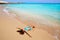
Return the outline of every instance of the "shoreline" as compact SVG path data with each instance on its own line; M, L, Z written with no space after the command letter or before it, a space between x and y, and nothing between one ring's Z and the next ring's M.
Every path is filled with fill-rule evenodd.
M0 23L1 25L0 25L0 31L1 31L1 34L0 35L2 36L2 38L5 38L1 40L5 40L6 39L6 40L12 39L12 40L17 40L17 38L21 40L25 40L26 39L26 40L29 40L30 39L30 40L36 40L36 37L38 40L55 40L56 38L52 37L55 36L55 33L57 32L56 36L58 37L58 40L60 36L59 35L60 35L60 31L59 30L60 30L60 27L57 27L57 26L56 27L55 26L53 27L53 26L52 27L47 25L43 25L44 24L38 23L39 21L38 20L36 20L36 18L40 20L40 22L42 21L43 22L42 20L39 19L40 17L41 19L45 19L45 18L39 16L39 17L37 16L35 17L35 15L30 14L28 15L28 14L25 14L23 15L23 14L19 14L20 12L15 12L18 13L18 15L17 16L13 16L14 14L12 15L12 13L15 13L14 11L13 12L9 12L10 14L8 15L8 14L6 14L7 13L2 11L0 12L2 14L3 13L4 15L1 15L0 18L1 19L0 22L2 22ZM26 34L22 36L22 35L19 35L16 31L17 29L16 29L18 27L24 28L27 25L35 26L36 28L31 31L27 32L30 33L33 36L33 38L31 38L31 39ZM18 20L15 17L17 17L18 16ZM29 15L31 15L30 17ZM20 37L22 38L20 39ZM4 16L4 15L6 15ZM56 30L58 30L56 31ZM36 35L36 34L38 34ZM57 35L57 34L59 34ZM38 37L40 37L38 38ZM28 13L28 12L27 12ZM11 17L12 16L12 17ZM31 18L31 19L30 18ZM38 36L38 37L37 37ZM44 38L44 39L43 39Z

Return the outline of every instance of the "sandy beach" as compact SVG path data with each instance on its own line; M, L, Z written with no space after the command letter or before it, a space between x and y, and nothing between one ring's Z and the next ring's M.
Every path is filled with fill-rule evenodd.
M14 14L12 15L12 13L14 13L14 12L9 12L10 14L9 16L7 13L0 9L0 40L60 40L60 27L59 27L60 25L57 24L55 26L53 22L51 22L53 25L51 26L48 23L50 23L50 21L47 23L47 24L44 25L44 24L41 24L44 21L44 22L46 22L46 20L44 21L44 18L41 16L41 18L40 19L38 19L39 17L37 16L37 18L35 18L35 16L30 16L28 14L23 15L23 14L20 14L16 16L13 16ZM35 26L35 28L32 30L31 31L27 31L33 37L31 38L27 34L21 35L15 31L17 31L18 26L19 28L24 28L25 26L27 26L27 25ZM35 20L38 19L39 21ZM39 23L40 21L41 23ZM16 12L19 13L19 12ZM43 19L41 20L41 19ZM31 15L31 14L30 14ZM43 20L43 21L42 20ZM48 25L47 24L48 24Z

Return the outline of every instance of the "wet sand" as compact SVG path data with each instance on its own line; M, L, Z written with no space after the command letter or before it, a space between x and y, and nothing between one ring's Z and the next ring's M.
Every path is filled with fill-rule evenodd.
M21 20L21 23L20 20L19 21L13 17L11 17L7 15L4 12L1 11L0 13L3 13L3 15L0 15L0 40L58 40L58 39L54 38L54 36L56 32L55 32L57 30L58 31L56 35L57 37L60 38L60 27L49 27L45 25L40 24L40 27L38 27L39 26L32 21L32 23L28 22L26 23L26 21L23 21ZM28 31L29 34L32 36L32 38L29 37L28 35L24 34L24 35L21 35L15 31L17 31L17 27L24 28L26 25L30 25L33 26L34 25L36 28L33 29L34 30ZM25 24L27 24L25 25ZM59 39L60 40L60 39Z

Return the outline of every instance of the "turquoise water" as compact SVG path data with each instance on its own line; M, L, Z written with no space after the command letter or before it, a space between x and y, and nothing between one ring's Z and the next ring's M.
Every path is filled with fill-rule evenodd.
M8 8L6 9L18 9L25 12L29 12L29 13L34 15L34 14L38 15L42 15L47 18L49 17L51 20L51 18L60 22L60 4L8 4L7 6Z

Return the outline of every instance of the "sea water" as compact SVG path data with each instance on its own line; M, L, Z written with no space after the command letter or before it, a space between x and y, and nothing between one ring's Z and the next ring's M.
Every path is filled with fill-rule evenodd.
M60 24L60 4L47 4L41 3L43 4L6 4L7 6L6 7L7 11L9 9L13 9L14 10L18 9L18 12L20 10L26 12L28 12L29 15L29 13L35 15L35 14L38 15L42 15L46 18L50 20L57 20Z

